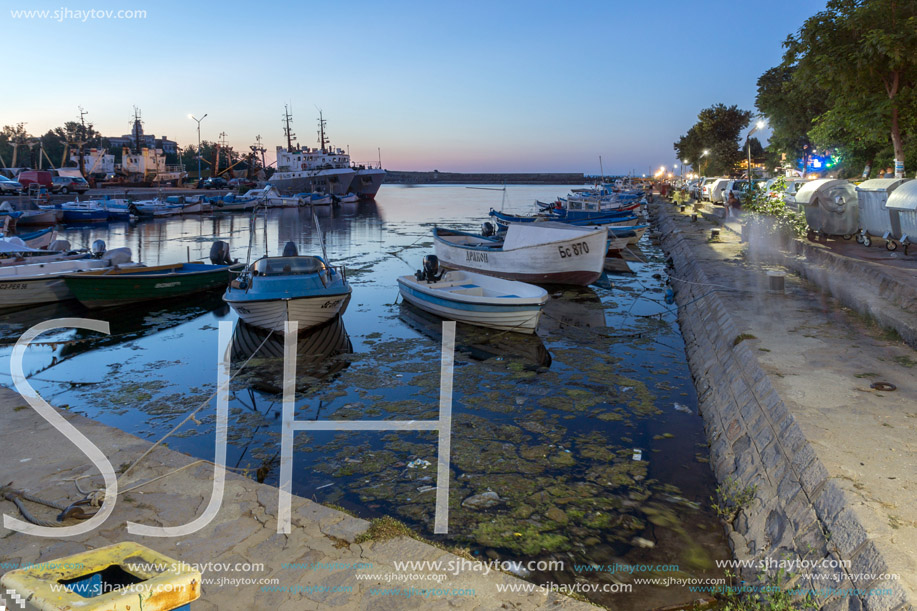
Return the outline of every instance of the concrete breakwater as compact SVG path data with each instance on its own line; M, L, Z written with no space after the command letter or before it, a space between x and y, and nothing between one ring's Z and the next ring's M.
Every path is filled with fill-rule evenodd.
M585 175L578 173L466 173L434 171L430 172L402 171L388 170L384 181L388 184L531 184L564 184L581 185L585 183Z
M814 591L822 609L899 609L912 608L911 561L901 557L902 549L894 547L894 537L876 536L863 511L838 477L825 466L826 451L811 442L791 406L786 403L758 361L739 325L719 294L731 288L718 276L713 283L705 270L711 266L709 254L699 258L698 249L706 247L700 230L684 231L684 220L667 203L650 206L662 244L673 265L670 274L679 310L679 319L710 445L712 466L722 487L754 492L754 499L738 511L729 528L729 540L737 560L752 561L740 574L749 582L767 583L768 564L785 558L804 559L822 564L817 574L802 574L795 585ZM760 296L759 308L787 307L769 300L766 294ZM883 578L896 571L900 572L900 582ZM870 596L864 592L882 589L883 596Z

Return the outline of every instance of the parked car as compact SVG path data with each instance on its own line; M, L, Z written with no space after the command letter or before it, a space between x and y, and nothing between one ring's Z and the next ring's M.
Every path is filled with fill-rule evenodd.
M52 186L51 191L54 193L67 194L71 192L82 193L86 192L90 187L89 183L84 179L80 177L54 176L52 179Z
M22 188L27 190L31 184L38 184L48 189L49 191L52 190L52 175L50 171L38 170L23 170L17 177L18 182L21 184Z
M707 199L714 204L724 204L726 195L725 192L727 185L731 183L731 179L723 178L715 179L715 180L707 186Z
M737 199L744 203L747 197L748 187L748 179L735 179L729 181L726 185L722 193L722 200L724 203L728 200L730 192L734 194ZM757 179L753 179L754 189L759 190L764 189L764 181Z
M250 180L246 178L233 178L228 181L229 187L236 188L249 188L247 189L255 188L258 184L254 181Z
M0 175L0 194L16 194L24 190L20 182L10 179L4 176Z
M197 184L196 188L201 189L225 189L229 188L229 185L225 179L220 177L211 177L202 180Z
M767 192L769 197L782 199L788 208L796 208L797 206L795 198L796 194L808 181L801 178L785 178L785 190L779 191L774 188L778 179L773 179L769 180L766 186Z
M718 178L705 178L700 188L700 194L702 200L710 200L710 194L709 189L712 184L718 180Z

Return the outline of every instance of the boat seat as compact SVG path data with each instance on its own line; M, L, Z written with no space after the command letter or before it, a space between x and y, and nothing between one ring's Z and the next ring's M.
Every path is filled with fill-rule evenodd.
M501 295L497 297L499 298L519 298L519 296L518 295L510 294L508 295Z

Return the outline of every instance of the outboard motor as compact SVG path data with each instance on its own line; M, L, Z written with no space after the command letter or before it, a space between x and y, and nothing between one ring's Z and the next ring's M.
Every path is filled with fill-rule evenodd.
M445 273L445 271L440 271L439 268L438 258L434 255L426 255L423 260L423 269L414 273L418 281L425 281L430 283L439 281Z
M282 253L282 257L294 257L298 256L298 250L295 243L289 240L284 246Z
M230 257L230 249L228 243L219 239L212 244L209 258L212 264L217 265L231 265L235 263Z
M106 243L100 239L93 242L90 248L93 258L100 259L106 250Z
M496 229L493 223L489 222L484 222L482 225L482 235L485 237L490 237L496 235Z

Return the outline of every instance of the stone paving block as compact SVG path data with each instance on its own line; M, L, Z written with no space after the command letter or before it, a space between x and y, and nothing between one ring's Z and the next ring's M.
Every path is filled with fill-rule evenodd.
M843 558L851 558L853 554L868 538L867 534L853 510L846 508L841 511L830 521L826 522L829 535L830 547L835 548ZM871 557L868 552L865 556L861 553L856 556L866 563ZM854 558L854 565L858 560Z
M834 518L847 504L847 500L844 493L833 480L829 479L825 483L820 489L813 499L813 505L819 518L826 523L830 523Z
M330 525L320 527L323 534L344 540L350 543L354 543L355 539L369 528L370 524L367 520L347 516L343 519Z

